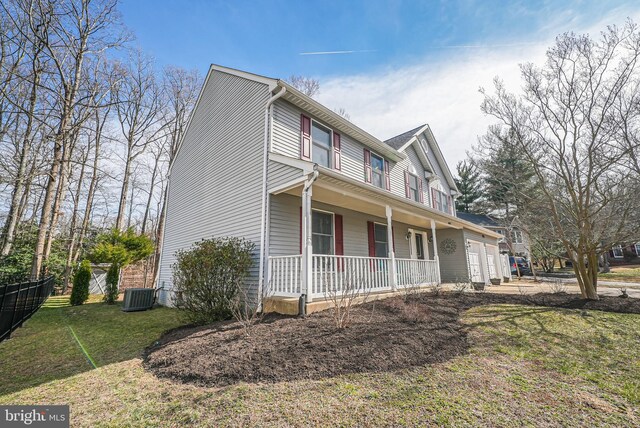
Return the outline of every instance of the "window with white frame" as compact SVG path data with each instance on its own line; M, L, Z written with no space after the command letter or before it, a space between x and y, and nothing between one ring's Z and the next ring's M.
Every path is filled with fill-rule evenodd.
M312 242L314 254L334 255L334 217L333 213L314 210L312 212Z
M385 188L384 165L384 159L380 156L371 152L371 172L372 184L380 188Z
M635 251L637 256L640 256L640 242L635 244Z
M312 158L313 162L329 168L331 167L332 139L332 134L330 130L320 125L314 121L312 124Z
M388 257L388 244L387 225L383 224L375 223L374 226L375 253L375 257Z
M434 208L438 210L444 212L449 213L451 212L450 208L449 199L445 193L435 188L432 187Z
M409 192L410 198L414 200L415 201L420 202L419 185L419 180L417 176L409 172L408 176Z
M511 237L512 243L517 244L522 244L523 242L523 238L522 233L521 231L517 229L513 229L512 231L511 229Z
M623 258L624 256L622 245L617 245L612 248L614 258Z

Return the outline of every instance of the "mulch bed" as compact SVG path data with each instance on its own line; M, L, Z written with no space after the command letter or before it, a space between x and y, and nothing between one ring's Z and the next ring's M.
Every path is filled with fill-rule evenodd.
M144 353L144 366L159 377L206 386L221 386L244 382L275 382L305 379L317 379L352 373L394 371L400 369L442 362L465 353L469 347L466 329L460 321L460 314L474 306L494 304L519 304L628 313L640 313L640 299L629 298L603 297L598 301L583 300L574 294L555 294L515 295L487 293L461 294L449 292L436 295L425 293L411 297L406 304L401 296L370 303L352 308L352 321L348 328L337 330L330 311L313 314L305 318L270 315L253 327L249 338L235 322L223 322L201 327L182 328L169 332Z

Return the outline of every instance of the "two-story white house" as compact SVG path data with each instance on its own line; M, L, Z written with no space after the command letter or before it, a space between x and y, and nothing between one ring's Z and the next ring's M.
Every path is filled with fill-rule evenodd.
M391 292L402 287L471 280L488 283L491 276L502 277L498 246L500 234L456 217L455 207L457 191L453 178L429 126L425 124L384 142L282 81L212 64L170 173L166 225L158 284L160 303L172 304L172 267L175 252L205 238L234 236L246 238L256 244L255 263L248 286L258 302L267 298L293 301L297 311L297 297L305 295L307 306L326 299L329 292L337 292L356 283L369 293Z

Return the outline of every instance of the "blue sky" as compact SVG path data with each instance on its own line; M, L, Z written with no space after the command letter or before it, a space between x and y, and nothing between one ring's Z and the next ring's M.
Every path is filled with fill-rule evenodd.
M493 76L499 75L517 85L518 62L542 60L545 49L557 34L570 30L596 34L608 24L622 24L627 16L640 18L640 3L627 1L359 1L214 1L122 0L120 7L125 23L137 36L134 43L155 57L159 65L172 64L187 68L196 68L204 75L211 62L273 77L285 78L293 73L316 77L321 81L320 101L333 108L345 107L354 122L381 138L386 138L425 122L430 124L450 163L460 160L490 122L479 114L478 86L491 86ZM339 51L365 51L328 55L300 55L306 52Z

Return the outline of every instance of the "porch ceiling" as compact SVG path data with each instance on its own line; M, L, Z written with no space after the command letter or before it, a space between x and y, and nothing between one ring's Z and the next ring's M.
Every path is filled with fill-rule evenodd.
M385 206L389 205L392 209L393 220L422 228L430 228L430 220L434 219L437 229L445 229L449 228L460 229L464 228L476 231L491 237L501 237L497 233L449 215L439 212L420 204L401 198L382 190L377 189L369 185L364 185L325 168L319 167L320 174L313 186L313 193L312 200L383 218L386 216ZM301 196L303 186L301 184L282 192L296 196Z

